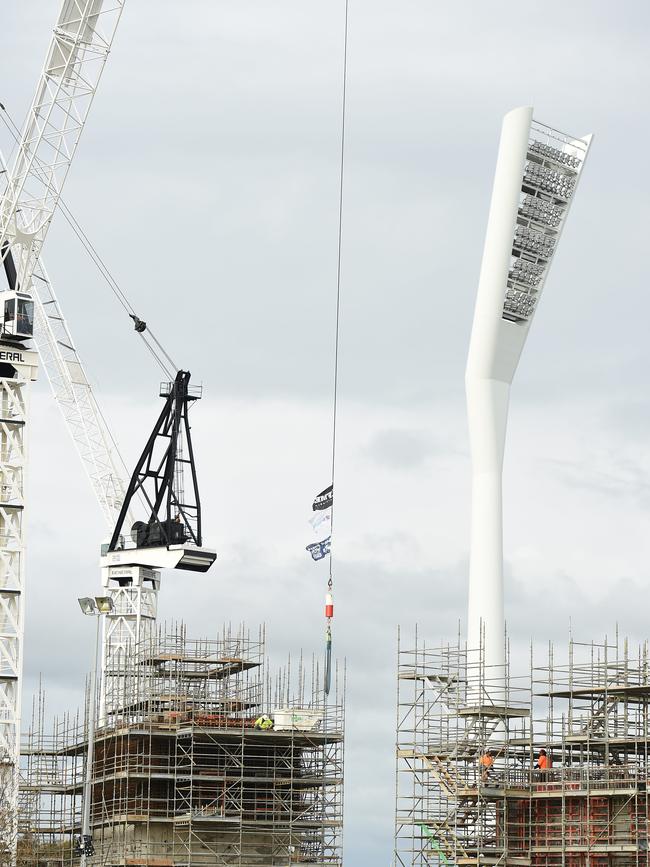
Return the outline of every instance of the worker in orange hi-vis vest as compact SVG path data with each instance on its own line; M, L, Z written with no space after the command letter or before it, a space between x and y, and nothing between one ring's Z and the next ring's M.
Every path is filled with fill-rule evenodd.
M545 749L540 749L538 755L537 762L534 767L534 769L540 771L539 778L545 779L547 775L547 771L551 768L551 761Z
M482 783L486 783L488 780L494 764L494 756L492 750L485 750L479 760L480 772L481 770L480 778Z

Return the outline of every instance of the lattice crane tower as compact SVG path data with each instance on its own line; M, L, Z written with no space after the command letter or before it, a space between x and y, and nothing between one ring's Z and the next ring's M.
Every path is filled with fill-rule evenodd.
M19 754L23 653L25 569L25 484L27 449L29 383L36 378L37 356L25 345L39 329L47 331L56 343L54 319L56 311L37 295L35 312L34 278L39 276L39 257L120 19L125 0L113 0L105 9L103 0L63 0L30 110L0 204L0 254L8 284L0 305L0 720L0 788L14 824L0 843L15 861L16 834L17 772ZM67 364L60 346L57 355Z
M533 108L520 107L508 113L503 122L466 370L466 393L472 467L472 503L468 621L468 650L475 651L482 647L486 666L503 666L505 659L505 628L503 584L502 477L510 387L573 200L592 137L574 138L533 120Z

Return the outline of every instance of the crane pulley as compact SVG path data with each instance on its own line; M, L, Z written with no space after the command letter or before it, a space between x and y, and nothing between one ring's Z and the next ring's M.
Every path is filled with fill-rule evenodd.
M129 314L130 318L134 321L134 328L137 333L144 333L147 328L147 323L139 318L136 314Z

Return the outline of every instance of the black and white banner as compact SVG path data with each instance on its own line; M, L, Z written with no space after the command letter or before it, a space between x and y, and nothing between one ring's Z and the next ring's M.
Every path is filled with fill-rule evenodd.
M330 485L315 497L312 507L314 511L318 511L331 508L333 504L333 485Z

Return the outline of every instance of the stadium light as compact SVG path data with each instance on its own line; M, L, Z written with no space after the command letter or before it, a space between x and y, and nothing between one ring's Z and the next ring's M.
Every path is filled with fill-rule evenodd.
M468 651L482 650L486 666L503 666L505 661L503 577L502 500L502 473L510 386L558 245L591 142L591 136L577 139L535 122L530 107L515 109L504 117L466 370L466 390L472 466L472 505L468 621Z

